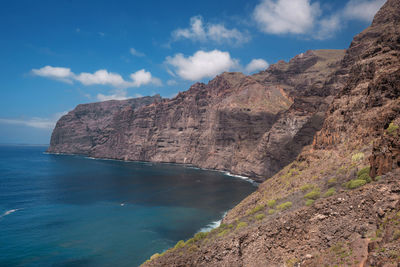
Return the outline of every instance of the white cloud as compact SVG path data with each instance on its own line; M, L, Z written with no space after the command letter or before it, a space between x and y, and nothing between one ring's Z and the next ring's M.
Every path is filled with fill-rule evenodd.
M21 125L30 127L34 128L52 130L54 127L59 118L64 115L68 113L66 112L61 112L55 114L49 118L44 118L36 117L25 119L15 118L11 119L7 118L0 118L0 124L6 124Z
M75 76L75 79L85 85L95 85L99 84L104 85L110 85L118 87L124 86L127 84L126 83L122 77L118 74L109 72L106 70L99 70L94 73L85 73L85 72Z
M319 3L310 4L310 0L263 0L260 4L256 6L253 15L254 19L258 23L260 30L266 33L277 34L284 34L288 33L297 34L304 34L313 28L315 19L316 19L320 12Z
M346 5L346 6L343 12L345 18L364 21L368 22L372 21L373 17L386 1L387 0L350 0Z
M131 84L135 87L139 87L143 85L152 84L160 86L162 85L162 82L158 78L152 77L151 73L146 71L145 69L142 69L132 74L131 73L130 77L132 80Z
M167 85L169 86L173 86L178 84L179 83L175 80L170 79L170 80L167 81Z
M265 70L269 65L265 60L261 59L254 59L245 67L245 71L248 73L249 73L261 70Z
M56 67L48 66L46 66L39 69L32 69L32 73L35 75L43 77L48 77L48 78L60 80L65 82L72 83L72 80L71 80L74 76L75 75L71 72L70 68Z
M121 89L119 90L114 90L116 91L112 94L108 95L101 94L97 94L97 100L101 101L116 100L124 100L130 98L127 96L127 92L125 89Z
M193 56L185 57L182 53L177 54L172 57L166 57L166 63L174 67L177 75L186 80L192 80L190 81L200 80L204 78L208 78L213 77L221 73L221 72L228 71L233 68L238 66L238 60L231 58L229 52L223 52L218 50L214 50L209 52L199 50Z
M313 36L316 39L322 40L327 39L333 37L335 33L341 29L343 21L340 14L335 14L330 17L322 19L319 21L319 25L315 32Z
M131 55L139 57L143 57L146 55L143 53L138 51L134 48L130 48L130 51Z
M204 24L202 16L195 16L190 19L190 27L188 28L175 30L172 34L174 40L185 39L189 39L193 41L206 42L213 41L217 43L224 43L239 44L248 42L250 39L249 34L240 32L240 31L234 28L232 29L228 29L222 24L213 24L209 23L205 25Z
M253 14L253 18L258 24L260 30L269 34L293 34L307 36L312 38L321 40L331 38L343 27L345 27L349 20L357 20L365 22L370 22L380 7L384 4L385 0L350 0L345 7L335 12L321 16L323 12L318 1L311 2L311 0L261 0L260 4L255 7Z
M118 100L123 100L131 98L137 98L142 97L144 96L138 93L134 94L134 96L128 96L128 94L127 89L116 89L111 92L111 94L107 95L101 94L97 94L96 99L99 101Z
M43 77L51 78L59 80L70 83L74 81L78 81L84 85L108 85L120 88L139 87L145 85L152 84L157 86L161 86L162 84L161 80L157 78L152 76L151 73L143 69L140 70L134 73L130 74L130 80L125 80L120 74L109 72L105 69L99 70L93 73L81 72L83 73L77 74L73 73L69 68L46 66L39 69L33 69L32 72L35 75Z

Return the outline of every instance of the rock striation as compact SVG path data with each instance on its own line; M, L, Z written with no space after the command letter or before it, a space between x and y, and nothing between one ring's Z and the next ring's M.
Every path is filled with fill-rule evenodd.
M400 78L400 0L388 0L376 15L371 26L355 37L336 71L331 74L319 87L307 86L297 101L317 97L323 102L313 110L326 110L325 114L321 115L322 127L314 136L312 145L304 146L295 159L269 179L260 184L257 190L227 213L221 226L207 233L198 233L192 238L162 253L153 255L143 266L394 266L400 266ZM278 131L281 120L281 133L285 133L284 120L289 121L305 108L296 109L296 99L290 108L283 112L268 132ZM272 158L266 150L264 156L252 158L262 162L263 157ZM263 140L266 147L271 139L266 136ZM313 113L304 111L305 117Z
M301 151L304 146L311 143L314 135L322 126L325 112L342 82L336 74L345 50L317 50L298 55L288 62L281 61L262 72L249 76L239 73L224 73L216 77L207 84L199 83L192 85L188 91L182 92L172 99L150 98L81 105L59 120L54 130L48 152L57 153L83 154L93 157L140 161L167 162L189 164L204 168L222 170L250 177L262 181L271 176L294 159Z
M51 137L50 146L47 152L56 153L79 154L89 155L89 151L97 144L102 143L104 139L103 132L112 121L115 114L127 108L135 110L143 106L148 105L157 101L161 101L161 97L157 95L153 97L145 97L119 101L113 100L96 103L82 104L78 105L75 109L62 117L57 123Z

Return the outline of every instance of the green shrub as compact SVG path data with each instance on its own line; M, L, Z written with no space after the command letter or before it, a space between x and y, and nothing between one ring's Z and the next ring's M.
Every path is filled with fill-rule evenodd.
M177 243L174 247L174 249L178 249L184 247L185 246L185 242L182 240L181 240L178 242Z
M395 123L391 122L388 127L387 129L387 133L393 136L397 136L397 131L399 128L399 126L394 124Z
M336 183L337 182L337 178L332 178L328 180L328 184L330 184L331 185Z
M368 183L369 183L373 180L372 179L367 173L363 173L362 175L358 176L358 178L356 179L363 180L364 180Z
M239 229L247 226L248 224L245 222L239 222L236 227L236 229Z
M382 177L380 176L376 176L375 179L375 181L379 181Z
M336 193L336 189L335 188L331 188L329 189L324 193L324 197L329 197L335 194Z
M256 216L255 214L255 219L260 220L264 219L266 217L265 214L257 214Z
M221 224L220 224L219 228L224 229L228 227L228 225L223 223Z
M270 200L267 202L267 206L270 208L273 208L276 204L276 200Z
M364 157L364 153L360 152L355 154L352 156L352 161L359 161L363 159Z
M260 211L266 207L263 205L259 205L257 206L251 210L247 212L247 215L251 215L256 213Z
M206 236L207 238L208 233L206 232L198 232L200 233L196 233L194 236L194 241L198 241L205 238Z
M306 206L310 206L316 201L312 199L311 199L307 199L306 202Z
M269 209L268 212L269 215L271 215L275 213L275 209Z
M195 239L193 238L188 239L185 243L185 245L189 245L194 243L195 241Z
M305 195L304 194L304 198L308 199L312 199L315 200L319 198L320 196L320 190L316 188L316 189L313 190Z
M292 208L292 202L287 202L283 203L277 206L277 209L280 210L285 210L290 208L291 206Z
M308 191L315 188L315 185L309 184L305 184L307 185L304 185L300 187L301 191L306 192L304 191Z
M353 180L348 181L350 182L345 183L345 187L347 187L349 189L354 189L364 185L367 183L365 180L357 179Z
M357 172L357 177L359 177L364 174L368 174L369 176L370 171L370 167L365 167L361 169Z
M219 235L216 236L221 237L227 234L228 232L229 234L229 229L226 229L224 230L217 234Z
M150 258L150 262L151 261L161 256L159 253L157 253L153 254Z

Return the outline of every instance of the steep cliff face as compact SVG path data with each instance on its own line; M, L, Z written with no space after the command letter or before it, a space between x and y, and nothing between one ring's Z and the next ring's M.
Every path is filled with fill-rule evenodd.
M388 0L377 14L371 26L355 37L341 64L341 68L336 72L321 86L327 95L337 93L327 110L322 128L316 135L312 145L304 147L296 159L259 186L258 190L244 200L226 215L221 226L208 233L197 234L191 239L159 255L155 255L144 266L333 266L399 266L400 258L400 104L399 100L400 92L400 1ZM296 100L294 105L282 114L296 114ZM315 96L306 89L302 100ZM286 116L282 115L272 127L271 131ZM271 139L265 138L265 147Z
M305 53L294 58L289 62L280 62L265 71L252 76L246 76L240 73L224 73L218 76L207 84L197 83L171 100L164 99L139 108L128 106L111 111L106 120L102 120L101 127L87 131L87 124L97 125L95 111L88 122L79 123L80 117L63 117L57 125L51 141L49 152L77 153L104 158L191 164L205 168L224 170L252 177L261 181L273 174L296 157L303 147L311 142L315 132L320 129L324 112L331 100L329 96L336 90L333 85L332 92L325 89L324 84L327 78L339 68L339 63L345 52L341 50L318 50ZM286 146L290 151L282 153L281 146ZM68 124L76 124L72 131L68 130ZM79 105L73 114L78 112Z
M156 101L161 101L161 97L159 95L152 97L147 97L118 101L114 100L96 103L83 104L79 105L72 111L62 117L57 123L51 137L51 144L47 152L55 153L88 154L92 147L99 143L101 143L104 137L102 135L105 128L110 124L113 119L114 115L126 108L135 109L155 102Z

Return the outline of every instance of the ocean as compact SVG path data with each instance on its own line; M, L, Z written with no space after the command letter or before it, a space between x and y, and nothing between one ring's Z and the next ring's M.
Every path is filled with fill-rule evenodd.
M45 154L46 146L0 146L0 266L138 266L156 252L161 252L174 245L180 240L185 240L193 236L196 232L210 229L217 226L224 213L233 207L257 188L253 184L239 177L233 177L223 173L198 169L174 164L162 164L92 159L80 156Z

